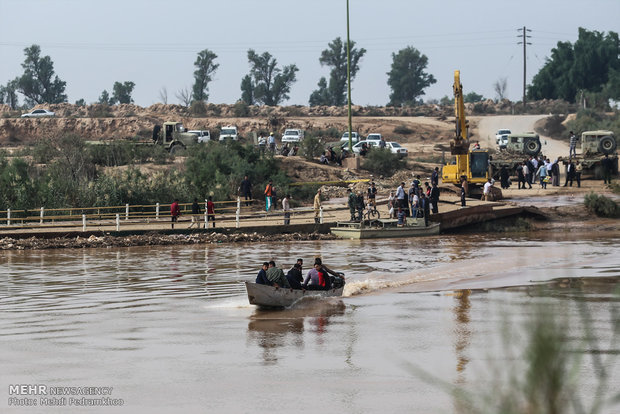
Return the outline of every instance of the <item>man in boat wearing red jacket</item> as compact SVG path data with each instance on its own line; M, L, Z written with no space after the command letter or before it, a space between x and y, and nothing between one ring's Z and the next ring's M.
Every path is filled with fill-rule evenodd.
M333 271L326 266L322 264L322 260L316 257L313 269L309 271L304 281L303 286L304 289L313 290L327 290L331 289L332 285L331 280L328 274L344 279L344 275Z

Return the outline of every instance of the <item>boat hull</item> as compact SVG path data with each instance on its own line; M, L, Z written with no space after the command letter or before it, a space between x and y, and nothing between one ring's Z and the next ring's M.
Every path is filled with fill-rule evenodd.
M342 296L344 287L327 290L299 290L287 288L278 288L271 286L258 284L249 282L245 282L246 289L248 296L249 303L255 305L263 307L274 307L279 308L288 307L301 299L311 297L315 298L326 297L337 297Z
M396 238L415 237L437 235L440 231L440 223L430 223L428 227L422 226L410 226L383 228L377 228L367 227L363 228L347 227L333 227L330 229L331 233L339 237L353 239Z

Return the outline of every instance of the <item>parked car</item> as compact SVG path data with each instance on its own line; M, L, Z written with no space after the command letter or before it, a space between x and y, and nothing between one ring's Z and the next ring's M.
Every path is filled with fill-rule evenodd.
M359 136L357 132L352 132L352 141L353 143L357 143L359 140ZM344 132L342 136L340 141L343 142L348 142L349 140L349 136L348 132Z
M391 152L400 156L404 157L408 156L408 150L400 145L399 143L395 142L386 142L386 149L390 150ZM365 143L369 149L373 148L378 148L379 145L377 141L362 140L355 144L352 148L355 154L359 154L361 149ZM346 148L347 143L343 143L342 146Z
M282 143L298 143L303 139L304 135L304 134L303 130L299 129L286 129L283 134L281 140Z
M369 133L366 139L368 141L379 143L377 142L381 141L382 135L379 133Z
M28 113L20 115L23 118L46 117L54 117L55 113L51 111L49 111L45 109L36 109Z
M505 149L508 143L508 137L511 133L511 130L507 129L501 129L497 131L496 136L496 143L499 147L501 149Z
M391 142L386 142L386 148L390 149L391 152L400 156L401 157L407 157L408 155L408 150L400 145L400 144L396 142L390 141Z
M210 131L206 130L191 130L187 132L194 134L198 137L198 142L201 143L207 142L211 140Z

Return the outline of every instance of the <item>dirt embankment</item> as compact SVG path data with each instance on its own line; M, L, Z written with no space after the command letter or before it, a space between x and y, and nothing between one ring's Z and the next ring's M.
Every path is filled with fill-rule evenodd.
M347 126L347 107L311 106L281 106L277 107L217 104L206 104L198 109L177 105L154 104L148 107L126 104L109 106L98 104L83 106L64 103L49 105L39 105L35 107L48 109L56 113L56 118L40 119L20 119L21 112L12 110L6 105L0 105L0 146L7 146L25 144L59 134L74 133L89 140L130 138L137 136L150 139L154 125L167 121L181 121L188 129L207 129L214 131L223 126L231 124L237 125L242 136L261 132L266 133L273 132L280 133L287 127L311 130L325 130L331 127L343 132ZM453 116L453 106L429 104L413 107L402 108L396 107L352 106L354 129L363 134L378 132L407 143L410 135L416 135L422 139L435 140L438 132L432 122L419 122L420 119L429 119L441 122ZM510 114L514 112L514 105L506 100L498 102L487 100L482 102L465 104L468 115L485 114ZM529 104L532 113L548 113L550 108L561 104L554 101L542 101ZM405 126L412 131L408 133L393 132L396 126Z

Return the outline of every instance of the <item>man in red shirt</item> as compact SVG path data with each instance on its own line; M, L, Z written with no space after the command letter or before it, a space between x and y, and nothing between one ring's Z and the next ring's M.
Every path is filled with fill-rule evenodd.
M171 228L174 229L174 224L177 220L179 215L180 215L180 209L178 201L178 199L175 199L173 203L171 205Z
M214 204L212 200L212 196L208 196L207 207L207 223L205 223L205 229L210 221L213 224L213 228L215 228L215 221Z

